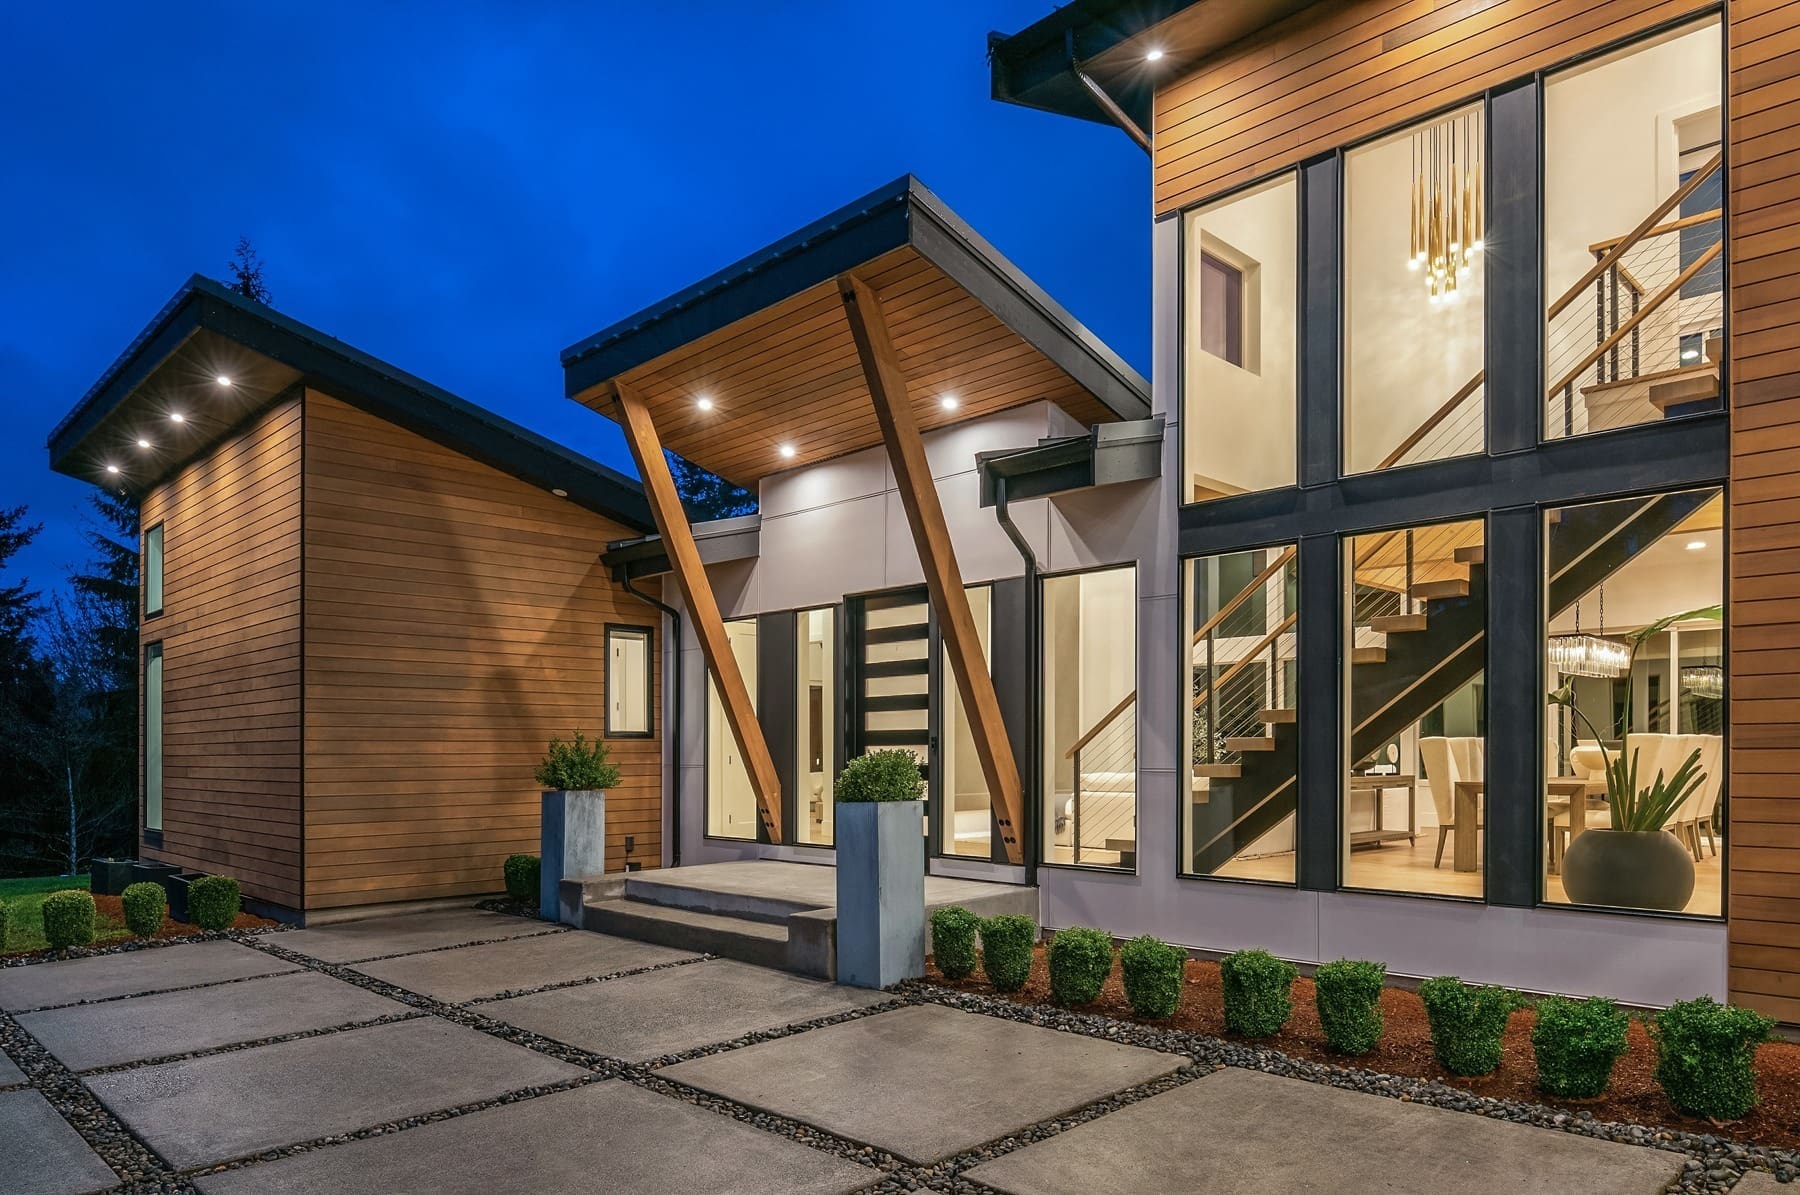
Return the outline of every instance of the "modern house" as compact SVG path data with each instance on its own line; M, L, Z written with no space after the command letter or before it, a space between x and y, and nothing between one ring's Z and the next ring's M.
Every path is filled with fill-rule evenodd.
M622 427L644 482L633 483L207 283L192 282L52 438L56 467L145 494L146 853L207 869L267 867L258 896L298 910L425 899L491 889L498 858L535 840L529 765L550 733L600 728L628 776L609 808L607 867L833 861L832 779L846 758L880 746L914 750L928 779L920 865L932 876L1033 888L1043 924L1151 933L1205 952L1259 946L1303 963L1373 957L1401 977L1442 974L1656 1005L1707 992L1800 1021L1800 398L1800 243L1785 207L1800 199L1794 17L1771 4L1539 0L1076 2L989 46L996 99L1120 128L1150 154L1154 288L1153 386L1138 376L913 178L902 178L565 351L566 393ZM1696 779L1644 856L1609 857L1606 759L1635 756L1642 785L1687 763ZM757 493L756 515L691 526L678 501L665 449Z

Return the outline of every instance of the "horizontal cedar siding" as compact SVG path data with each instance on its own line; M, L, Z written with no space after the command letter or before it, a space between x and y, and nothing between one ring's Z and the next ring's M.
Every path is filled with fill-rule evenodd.
M1628 36L1634 31L1705 9L1690 0L1327 0L1228 48L1157 92L1154 104L1154 203L1158 214L1183 208L1218 192L1400 125L1509 81Z
M1729 884L1730 985L1734 999L1790 1022L1800 1022L1800 348L1800 154L1800 104L1800 5L1743 0L1729 5L1729 53L1732 433L1730 666L1732 683Z
M306 884L308 909L496 892L506 855L538 852L539 801L532 773L550 735L602 732L604 627L608 621L657 626L657 611L614 587L597 559L607 543L636 533L317 391L307 392L306 513ZM610 744L624 779L607 801L607 870L623 870L625 835L635 837L631 860L653 867L661 857L660 740L631 739Z
M164 613L142 620L141 643L162 642L164 657L164 826L162 847L143 846L142 856L238 877L247 896L294 908L301 901L300 752L300 553L302 402L297 397L283 402L145 495L141 508L142 526L164 525L165 563Z

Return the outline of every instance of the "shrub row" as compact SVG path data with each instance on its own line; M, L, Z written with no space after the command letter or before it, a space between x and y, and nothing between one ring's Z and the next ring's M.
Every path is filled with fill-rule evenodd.
M167 908L167 896L162 884L150 882L137 882L126 886L121 893L125 921L128 929L136 936L144 938L154 937L163 925Z
M1755 1050L1770 1037L1775 1021L1750 1010L1702 998L1671 1005L1649 1023L1657 1054L1656 1079L1675 1107L1684 1114L1721 1120L1742 1118L1757 1104ZM1532 1043L1541 1091L1562 1098L1594 1098L1604 1093L1618 1059L1626 1053L1629 1018L1613 1001L1597 997L1579 1001L1553 996L1537 1001ZM1491 1074L1502 1062L1504 1035L1514 1012L1532 1005L1520 993L1497 985L1467 986L1456 976L1439 976L1419 985L1436 1059L1450 1073L1468 1078ZM1026 916L979 918L958 906L933 913L934 955L941 973L955 981L974 973L978 933L981 965L996 991L1016 992L1026 984L1038 926ZM1320 966L1313 977L1319 1021L1330 1050L1352 1057L1374 1049L1384 1028L1381 998L1387 977L1382 963L1340 959ZM1248 1038L1276 1035L1290 1018L1297 967L1262 950L1241 950L1221 960L1220 969L1227 1030ZM1151 1020L1172 1017L1179 1005L1187 953L1146 934L1119 950L1123 986L1134 1014ZM1047 949L1052 1000L1076 1006L1095 1000L1112 968L1112 938L1101 929L1073 928L1056 932Z

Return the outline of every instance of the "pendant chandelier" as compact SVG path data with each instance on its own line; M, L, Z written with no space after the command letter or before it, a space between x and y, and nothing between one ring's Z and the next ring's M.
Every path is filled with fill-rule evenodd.
M1718 665L1683 666L1680 671L1681 688L1686 692L1699 697L1715 699L1722 698L1724 694L1724 679L1722 667Z
M1630 663L1630 650L1626 644L1604 636L1604 587L1600 591L1601 635L1583 634L1580 629L1580 604L1576 605L1574 634L1553 636L1548 641L1548 663L1551 668L1565 675L1605 678L1617 678L1624 674Z
M1485 216L1483 211L1481 149L1483 141L1482 110L1478 107L1412 133L1412 183L1408 269L1425 271L1429 298L1432 304L1455 296L1460 278L1468 276L1472 257L1483 249Z

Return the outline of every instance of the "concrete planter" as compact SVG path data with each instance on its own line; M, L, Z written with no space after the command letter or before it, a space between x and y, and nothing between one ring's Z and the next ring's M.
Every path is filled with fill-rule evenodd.
M849 802L836 804L837 978L841 984L878 989L924 974L925 948L924 878L921 853L922 800L895 802Z
M579 904L571 910L559 907L559 892L562 881L602 875L605 867L605 790L551 790L542 792L540 852L540 917L578 926L581 913Z

